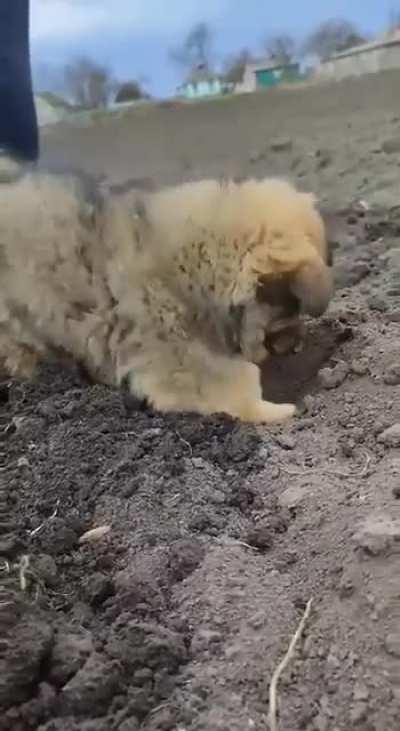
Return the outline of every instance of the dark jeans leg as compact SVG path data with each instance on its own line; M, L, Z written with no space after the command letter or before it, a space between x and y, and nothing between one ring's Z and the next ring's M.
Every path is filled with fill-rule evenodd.
M36 161L39 154L38 127L32 87L29 34L29 0L0 0L0 148L19 159L30 161Z

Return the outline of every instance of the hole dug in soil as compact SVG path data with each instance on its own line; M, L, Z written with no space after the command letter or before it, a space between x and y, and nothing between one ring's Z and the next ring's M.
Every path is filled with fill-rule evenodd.
M334 320L327 319L315 324L313 322L307 329L303 350L299 352L282 356L276 355L271 356L261 367L263 392L264 398L277 403L298 402L317 388L317 378L319 370L330 361L341 344L351 337L351 330Z

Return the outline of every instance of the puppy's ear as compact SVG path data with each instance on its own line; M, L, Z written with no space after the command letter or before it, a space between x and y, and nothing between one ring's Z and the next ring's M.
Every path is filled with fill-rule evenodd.
M290 287L291 292L297 297L300 303L302 312L313 317L319 317L324 313L328 306L333 293L333 276L329 267L320 259L314 259L301 267L294 276L291 282Z

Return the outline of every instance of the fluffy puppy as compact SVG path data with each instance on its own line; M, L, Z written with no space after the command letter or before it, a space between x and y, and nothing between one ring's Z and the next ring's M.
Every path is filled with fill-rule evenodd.
M276 277L263 279L257 293L256 301L248 309L242 323L242 350L248 359L260 364L270 353L282 355L291 352L298 352L302 350L306 330L302 316L320 317L327 308L332 292L333 281L332 272L333 259L330 245L326 242L323 220L315 210L311 213L304 196L303 201L303 213L305 217L310 216L308 225L314 226L310 236L315 245L316 258L296 272L296 265L293 272L279 273ZM299 231L299 221L294 221L289 214L285 223L288 229L287 233L290 237L292 225L293 238L296 238L296 227ZM315 200L313 196L308 195L308 202L315 205ZM285 196L281 196L281 203L285 202ZM282 189L278 183L276 190Z
M252 181L233 183L226 181L203 181L161 193L159 200L166 202L168 196L187 194L186 205L192 206L191 220L199 227L208 225L211 238L216 235L218 225L226 228L222 236L228 231L232 243L226 245L227 252L238 245L237 233L252 236L258 225L265 242L265 250L268 254L260 269L255 297L244 306L236 306L239 332L238 337L240 351L247 360L256 363L262 362L270 352L281 354L301 349L305 331L300 315L319 316L325 311L332 293L332 280L330 254L325 237L323 221L316 210L314 196L297 192L289 183L281 180L268 179L260 182ZM221 200L225 205L215 216L212 206L219 206ZM171 214L170 226L176 221L179 214ZM262 250L253 241L253 250Z
M331 290L330 274L325 262L325 246L322 223L315 209L313 197L298 192L287 183L271 180L221 184L213 180L191 183L148 194L131 202L89 191L77 179L35 173L0 188L0 353L12 374L30 374L36 360L52 348L65 350L83 363L95 379L114 385L127 383L132 394L162 411L191 411L203 414L224 412L245 421L272 423L288 420L296 411L293 404L275 404L262 400L259 369L239 352L244 323L257 302L259 291L267 291L273 282L287 276L289 290L307 313L318 314L327 304ZM281 306L268 305L272 323L282 317ZM249 349L258 345L256 336L249 339Z

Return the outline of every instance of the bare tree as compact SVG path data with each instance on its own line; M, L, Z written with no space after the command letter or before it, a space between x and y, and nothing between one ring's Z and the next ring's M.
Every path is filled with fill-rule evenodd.
M226 80L231 83L236 84L242 81L246 65L254 60L252 53L247 49L242 49L240 52L226 59L224 66L224 76Z
M170 51L170 57L173 62L185 69L190 70L199 67L210 68L212 61L212 33L208 24L201 22L193 26L189 32L181 45L175 48Z
M292 61L296 51L296 44L294 39L290 35L282 34L283 35L278 35L267 38L264 44L265 49L270 57L277 60L277 62L284 64L290 63Z
M310 35L305 44L304 52L314 54L320 57L321 60L325 60L333 54L363 43L367 40L361 35L354 24L344 19L332 19L323 23Z
M66 67L64 72L66 88L71 98L75 104L88 109L93 109L106 106L115 85L109 70L104 66L98 64L89 58L81 57Z
M399 29L400 29L400 10L392 8L389 13L389 18L388 31L391 32L395 31Z

